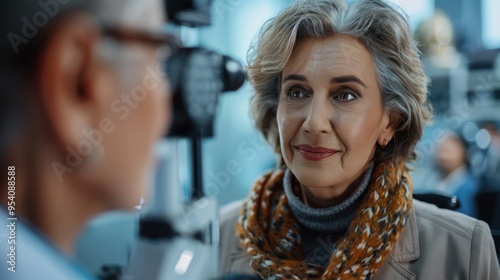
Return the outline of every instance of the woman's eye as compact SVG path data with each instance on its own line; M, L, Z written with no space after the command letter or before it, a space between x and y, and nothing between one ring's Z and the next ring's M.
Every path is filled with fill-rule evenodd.
M353 92L348 90L344 90L337 94L336 99L338 99L340 101L349 101L353 100L357 98L357 95Z
M287 94L289 99L302 99L307 97L308 95L304 90L298 87L292 87L288 92Z

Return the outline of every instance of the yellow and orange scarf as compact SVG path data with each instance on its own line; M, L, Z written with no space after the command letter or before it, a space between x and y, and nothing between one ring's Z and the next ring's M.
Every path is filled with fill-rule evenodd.
M405 163L403 161L396 163L379 163L373 172L366 195L347 231L346 235L338 240L332 253L327 268L322 268L306 262L300 234L300 227L293 216L283 189L283 179L284 171L280 170L269 173L255 183L247 200L243 205L236 229L241 245L250 256L253 269L264 279L370 279L381 266L398 239L406 223L412 207L412 184Z

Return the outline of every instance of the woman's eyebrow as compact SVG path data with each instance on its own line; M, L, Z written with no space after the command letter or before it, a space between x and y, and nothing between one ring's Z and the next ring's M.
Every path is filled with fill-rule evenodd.
M345 75L347 76L343 76L335 77L331 78L330 83L341 83L354 82L359 84L366 88L367 87L360 79L355 76L351 75Z
M353 82L357 83L366 88L367 87L364 82L360 80L360 79L353 75L347 75L345 76L340 76L331 78L330 83L342 83ZM307 78L304 76L297 74L290 74L283 79L282 83L291 80L297 81L308 82Z
M291 74L289 75L285 78L283 79L283 83L287 81L292 80L306 82L308 81L306 77L298 74Z

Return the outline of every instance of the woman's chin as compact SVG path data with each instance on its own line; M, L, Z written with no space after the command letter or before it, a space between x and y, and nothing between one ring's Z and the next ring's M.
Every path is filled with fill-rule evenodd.
M341 182L338 180L340 176L335 174L331 167L327 168L304 166L296 166L290 169L296 178L301 184L311 188L328 188L339 184Z

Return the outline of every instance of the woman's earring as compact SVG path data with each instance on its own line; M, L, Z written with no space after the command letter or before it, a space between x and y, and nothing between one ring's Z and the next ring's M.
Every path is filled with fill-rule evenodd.
M384 139L384 141L382 147L383 148L385 148L387 146L388 142L388 140Z

